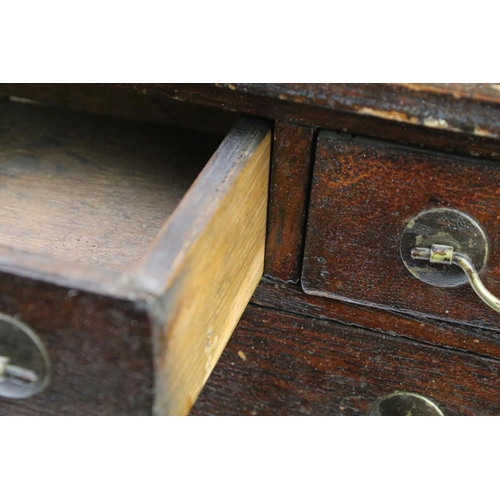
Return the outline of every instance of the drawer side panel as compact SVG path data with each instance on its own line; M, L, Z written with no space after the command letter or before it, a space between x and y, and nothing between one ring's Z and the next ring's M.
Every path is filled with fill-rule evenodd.
M155 413L162 415L180 415L187 414L209 376L262 276L264 263L271 137L267 123L258 120L248 119L240 122L221 146L191 189L156 242L139 273L144 279L153 279L155 267L161 262L159 269L167 271L165 290L152 309L155 324L156 392Z

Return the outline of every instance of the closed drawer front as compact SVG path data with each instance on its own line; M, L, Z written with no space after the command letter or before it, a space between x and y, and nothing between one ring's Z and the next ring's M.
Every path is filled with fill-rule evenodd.
M247 309L211 377L193 408L194 415L369 415L378 399L401 391L415 393L433 401L445 415L498 415L500 411L498 392L499 361L465 352L447 350L435 346L419 344L410 340L316 318L314 322L305 315L258 307L252 304Z
M0 414L52 413L57 414L188 414L261 277L263 268L270 148L269 126L263 121L243 117L224 138L159 125L76 113L6 101L1 102L0 171L2 198L0 206L0 312L13 318L34 331L50 359L50 380L44 390L27 399L2 398L0 372ZM0 327L0 355L12 365L17 351Z
M325 131L319 134L314 169L302 279L303 287L307 293L408 313L490 328L498 328L500 321L498 314L480 301L468 283L457 287L445 288L425 283L414 277L404 265L401 255L401 242L405 229L416 216L431 209L453 209L462 212L477 222L487 236L489 251L486 265L480 272L481 279L493 294L500 296L500 168L496 163L449 155L348 136Z

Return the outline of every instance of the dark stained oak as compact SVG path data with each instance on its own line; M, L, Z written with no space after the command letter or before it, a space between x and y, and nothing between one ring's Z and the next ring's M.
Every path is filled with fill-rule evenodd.
M269 279L263 279L252 297L252 303L266 307L289 311L294 313L313 318L334 320L345 325L355 326L420 342L452 349L500 359L500 336L492 330L436 320L428 318L416 317L392 311L354 304L340 300L317 296L304 293L300 286L280 283Z
M182 235L194 243L201 227L211 227L206 208L220 205L221 177L207 175L206 193L200 185L195 189L206 205L186 204L178 213L190 216L169 221L168 194L163 191L162 151L190 146L179 153L191 158L200 143L185 141L183 133L171 130L172 143L149 131L169 129L144 121L225 134L238 112L275 120L275 137L266 263L269 278L262 281L192 411L192 415L366 415L377 397L396 390L416 391L435 400L446 415L499 415L500 337L495 313L490 313L471 291L465 290L467 302L446 314L413 297L421 291L405 286L406 270L399 275L386 303L372 302L376 307L352 304L346 293L337 301L329 286L334 283L377 297L400 271L385 262L383 283L370 282L362 265L374 260L364 254L356 263L341 254L349 272L344 280L335 251L353 235L368 243L390 233L389 250L395 247L395 234L419 206L448 206L462 196L463 207L471 206L486 229L495 247L497 239L500 91L494 84L182 84L33 85L0 84L1 108L29 106L7 101L10 95L90 113L83 121L91 125L83 135L79 125L44 129L36 113L62 116L70 112L40 106L26 126L40 129L30 146L47 154L41 168L19 169L8 160L0 170L3 185L17 188L16 200L4 196L4 235L20 230L12 212L17 200L25 205L23 233L9 247L0 246L0 312L15 315L37 331L47 347L53 366L53 381L44 393L23 401L0 400L0 415L56 414L107 415L148 415L154 405L155 367L174 374L180 365L189 378L200 371L189 366L189 352L179 348L192 324L202 324L196 347L207 355L207 377L225 342L210 332L212 316L195 317L190 313L211 308L214 299L213 317L230 317L217 301L226 296L238 299L242 310L248 297L232 290L219 271L229 261L218 251L217 264L190 276L203 260L213 264L210 250L221 247L232 249L232 240L203 245L199 261L190 245L169 236ZM346 137L351 152L328 147L321 139L317 160L343 166L343 193L327 172L313 190L313 210L309 221L309 237L318 238L317 249L306 257L323 279L333 269L335 279L318 282L324 297L305 294L296 283L301 273L304 232L317 127L395 142L400 145ZM98 207L108 224L82 204L80 222L100 238L108 253L95 259L92 250L72 241L65 255L74 261L57 258L50 246L78 219L73 211L60 235L56 227L67 215L67 203L86 201L86 195L73 197L80 187L98 198ZM240 150L233 136L212 160L228 172L238 171L227 161L244 161L258 141L251 133ZM0 140L6 153L21 154L24 164L34 163L25 147L17 148L8 119L22 119L22 112L0 115ZM494 248L484 277L490 287L500 286L498 251ZM101 163L102 171L83 160L93 146L115 161ZM25 180L58 203L39 203L25 195ZM362 228L380 216L381 229L363 237ZM212 280L214 272L223 277L212 292L197 281ZM42 207L54 222L51 228L34 215ZM59 190L49 191L47 176L61 176ZM182 317L188 318L172 339L170 325ZM206 377L199 380L183 408L188 409ZM423 195L416 200L400 187L406 183ZM71 168L59 170L69 147ZM235 221L239 216L230 203L224 211ZM326 263L313 258L328 247ZM216 143L196 169L198 173L215 149ZM192 179L179 192L173 207L182 198ZM412 309L401 304L411 291ZM236 241L244 251L251 247L240 237ZM112 243L105 240L112 230L118 233ZM146 227L140 227L140 213L147 217ZM209 301L196 291L209 290ZM235 264L225 267L242 276ZM127 275L142 256L142 265ZM409 148L404 145L426 147L427 151ZM235 189L236 200L246 197ZM102 115L135 119L124 121Z
M148 94L131 92L127 89L123 89L111 84L28 84L20 83L16 84L0 83L0 99L12 98L18 101L27 100L38 102L54 107L102 115L108 115L140 121L165 124L173 127L223 135L227 134L239 117L239 113L182 102L172 99L159 99Z
M238 98L245 107L253 97L256 106L269 102L269 112L279 112L286 109L294 109L296 121L307 120L309 108L316 107L325 110L339 110L367 117L378 117L398 123L419 124L427 128L467 133L481 137L498 137L499 118L497 112L500 106L500 84L435 84L387 83L365 84L315 83L274 83L177 84L155 83L87 84L13 84L1 83L0 95L24 97L79 110L111 114L138 119L161 121L180 126L189 123L189 127L196 125L213 130L214 116L219 124L231 119L229 111ZM178 101L188 99L191 94L191 100L204 100L205 104L219 104L220 111L209 119L202 108L182 106ZM162 95L168 95L174 99L168 101L156 99ZM227 105L223 106L220 98L227 95ZM306 111L305 117L300 118L300 108ZM294 108L286 108L284 104L294 104ZM129 94L131 89L136 95Z
M250 305L191 412L192 415L368 415L377 397L400 390L416 392L434 400L446 415L500 415L500 399L498 395L498 381L500 373L500 361L431 346L330 321L309 318L286 312Z
M26 323L39 335L49 354L51 365L51 380L49 386L40 394L24 400L9 400L0 397L0 415L151 415L153 406L153 387L154 381L151 328L145 304L141 301L133 302L129 300L113 298L46 283L39 280L0 272L0 311Z
M115 84L120 88L164 99L172 99L229 110L247 113L277 120L292 122L306 126L326 128L440 150L500 160L500 147L497 138L500 124L499 113L498 87L493 86L490 90L471 92L471 88L463 89L461 95L457 89L424 88L413 84L205 84Z
M268 227L266 250L265 274L286 282L299 282L302 263L302 257L305 226L310 185L310 172L313 158L315 135L314 129L284 122L276 121L274 128L273 156L271 170Z
M285 101L347 111L366 116L374 116L397 122L422 125L426 127L464 133L483 137L500 138L500 85L494 84L345 84L323 83L243 84L225 84L226 87L236 91L275 98Z
M407 89L425 94L434 94L437 98L440 94L445 98L453 98L457 100L462 99L466 99L484 103L491 103L496 104L500 103L500 85L495 83L431 83L409 84L400 83L395 85L402 88L406 87Z
M493 162L443 154L324 131L319 134L311 192L302 280L302 286L309 293L416 315L495 329L500 328L500 316L480 301L468 284L453 288L441 288L423 283L408 272L400 257L400 241L402 233L408 222L422 211L437 207L453 208L467 213L484 228L490 243L490 255L487 265L480 273L487 289L500 296L500 168Z

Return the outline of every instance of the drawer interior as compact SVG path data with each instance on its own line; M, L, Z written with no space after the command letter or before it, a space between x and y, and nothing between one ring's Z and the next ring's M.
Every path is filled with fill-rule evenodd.
M221 135L176 128L161 124L70 111L5 99L0 102L0 244L14 249L131 274L156 236L223 139Z
M266 120L237 116L224 133L217 121L212 134L209 121L192 129L141 120L61 109L10 98L0 100L0 281L4 311L18 317L37 330L49 324L41 340L52 342L48 350L58 373L46 396L59 391L63 400L74 395L60 373L79 373L71 379L81 381L89 374L101 380L99 360L103 359L108 374L136 387L146 372L130 372L128 362L137 359L137 345L146 345L145 332L150 339L150 350L142 353L142 366L154 367L154 413L165 415L187 414L215 365L263 274L271 149L271 130ZM106 389L92 387L92 412L98 412ZM124 321L113 330L97 319L101 312ZM68 350L79 353L85 347L99 353L89 361L68 355ZM108 345L121 341L121 347L111 349L112 364L108 364ZM118 379L111 392L126 398ZM22 281L22 286L9 287L13 277ZM139 384L139 393L150 390L145 384ZM54 301L46 287L59 293ZM141 321L130 318L136 313L141 315ZM54 318L60 328L53 332ZM193 117L204 116L198 109ZM126 332L134 328L136 337Z

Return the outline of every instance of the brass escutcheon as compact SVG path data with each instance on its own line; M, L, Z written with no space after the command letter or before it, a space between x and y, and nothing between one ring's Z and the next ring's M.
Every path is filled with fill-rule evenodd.
M50 365L48 354L42 342L32 329L22 322L5 314L0 314L0 397L15 399L21 399L30 397L42 391L48 385Z
M372 409L370 416L443 416L442 412L434 402L424 396L410 392L399 391L379 398L376 402Z

